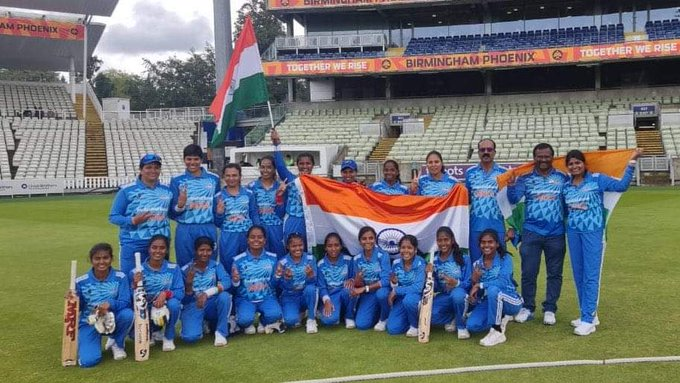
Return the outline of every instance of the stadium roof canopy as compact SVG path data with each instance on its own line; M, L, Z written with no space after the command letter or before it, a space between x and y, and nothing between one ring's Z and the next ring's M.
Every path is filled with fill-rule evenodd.
M12 7L40 11L67 13L82 15L111 16L119 0L0 0L0 6L7 7Z

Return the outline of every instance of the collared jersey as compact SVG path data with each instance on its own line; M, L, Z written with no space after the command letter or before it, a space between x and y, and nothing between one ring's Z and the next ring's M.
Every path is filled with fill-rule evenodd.
M433 178L430 174L421 175L418 181L418 195L427 196L446 196L457 183L457 181L446 172L443 172L440 180Z
M435 283L435 292L445 292L450 291L446 284L445 276L448 277L453 278L459 281L458 287L462 288L468 292L471 286L470 280L471 276L471 260L468 254L462 255L464 265L460 266L455 260L455 259L452 253L444 260L441 259L440 251L436 251L434 255L435 257L433 261L433 275Z
M240 187L237 195L232 195L224 188L215 198L220 198L224 201L225 209L223 214L218 214L215 210L215 224L224 232L245 232L254 224L259 224L260 222L254 194L246 188ZM218 204L215 201L215 206Z
M80 323L87 323L87 317L95 311L97 306L107 302L109 303L111 312L116 312L122 309L131 307L131 293L129 281L123 272L110 268L107 276L103 281L96 278L92 269L89 270L87 274L81 276L76 279L76 293L79 297L80 301Z
M392 273L397 277L397 285L394 289L397 296L402 296L408 294L421 294L424 287L425 279L425 261L418 255L414 256L411 268L407 270L402 258L395 260L392 266Z
M270 296L274 296L276 280L275 277L275 269L277 261L277 255L263 250L259 257L254 257L247 249L246 252L240 254L233 259L233 266L238 272L240 276L240 281L235 285L238 296L252 302L259 302Z
M353 269L355 273L355 277L358 273L362 273L365 284L369 285L379 281L382 287L386 287L389 286L389 274L391 269L390 264L390 259L389 255L378 248L374 247L370 260L366 259L363 251L359 254L355 256L353 260L354 264Z
M370 189L377 192L388 195L403 195L408 194L408 188L404 185L399 182L395 182L393 185L389 185L385 180L381 180L374 183L370 186Z
M487 172L479 165L475 165L467 170L465 176L465 184L468 190L470 198L470 231L479 232L483 231L488 228L492 228L498 232L504 232L505 230L503 219L496 197L498 190L498 186L496 177L508 171L494 163L492 169Z
M276 193L280 184L277 179L268 190L259 179L252 182L248 185L248 189L252 191L255 197L261 224L268 226L277 226L283 224L282 218L285 213L285 206L276 204Z
M214 196L220 192L220 181L219 176L202 168L200 176L194 176L188 171L171 179L170 185L173 195L172 207L173 217L177 222L184 224L209 224L214 222L213 210ZM179 212L175 210L180 192L183 188L186 188L187 194L187 200L183 211Z
M344 282L353 277L353 265L352 256L341 254L333 264L327 255L317 263L317 268L318 272L317 283L319 287L321 297L327 296L336 292L344 288Z
M190 270L194 270L194 276L192 285L193 295L185 295L183 302L186 303L194 301L198 293L201 293L210 288L217 287L218 281L222 286L224 291L231 287L231 281L223 266L212 260L209 260L204 270L200 270L193 261L182 267L181 271L185 281Z
M180 269L177 264L163 260L161 267L157 270L152 268L149 264L148 261L142 263L142 267L143 281L145 289L150 301L156 298L162 292L171 291L173 297L181 301L184 295L184 280ZM133 269L130 273L129 278L130 282L134 280L134 275L138 269Z
M283 271L282 277L277 277L279 285L282 290L282 295L300 295L306 286L316 284L317 268L316 261L313 255L307 253L303 253L299 261L295 262L292 257L288 254L278 262L277 269L280 265ZM305 270L308 266L312 268L313 274L312 278L308 278ZM292 274L292 279L286 279L285 276L287 270L291 270Z
M490 286L496 286L503 292L516 294L515 285L513 279L513 264L512 257L509 253L502 257L497 253L494 257L491 267L487 268L484 265L484 261L483 257L476 261L473 266L476 269L481 270L482 274L480 280L480 288L486 288Z
M563 172L553 169L547 176L543 176L535 170L518 178L514 186L508 186L508 198L510 203L518 203L523 196L525 199L525 215L523 229L545 236L554 236L564 234L564 214L565 210L562 193L563 187L568 178Z
M287 215L300 218L304 216L301 196L296 183L297 176L290 172L286 166L282 155L277 146L275 153L275 164L278 175L279 173L279 178L287 183L286 194L286 213Z
M153 236L159 234L170 238L170 226L168 220L168 213L171 205L172 195L170 188L159 183L153 188L147 186L138 178L134 183L123 186L118 192L114 200L109 216L109 221L120 227L119 237L122 244L138 241L147 241ZM151 219L137 225L132 225L132 217L147 212L152 213Z
M604 174L585 172L583 181L578 185L574 185L571 179L565 184L563 192L568 211L567 225L570 230L581 232L591 232L603 230L605 221L605 215L603 203L603 196L605 191L623 192L627 190L633 175L635 168L634 166L628 166L622 179L618 179L610 177Z

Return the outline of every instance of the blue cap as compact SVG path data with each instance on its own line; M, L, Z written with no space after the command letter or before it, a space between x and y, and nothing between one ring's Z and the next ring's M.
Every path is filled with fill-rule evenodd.
M160 165L162 164L161 157L158 155L154 153L146 153L140 160L139 164L140 168L146 165L153 163L157 163Z
M350 169L356 171L357 171L357 165L355 161L353 160L343 160L341 164L341 171L349 168Z

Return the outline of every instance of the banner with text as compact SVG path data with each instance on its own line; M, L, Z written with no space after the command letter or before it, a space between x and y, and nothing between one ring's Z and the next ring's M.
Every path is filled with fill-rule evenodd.
M327 59L323 60L263 62L263 69L266 76L279 77L337 76L363 74L378 74L466 70L488 68L500 68L558 64L610 61L616 60L680 56L680 39L672 40L628 42L618 44L514 51L480 52L464 54L456 54L388 57L357 59Z
M19 18L9 17L0 17L0 35L6 35L26 37L34 37L48 39L71 40L84 40L84 25L67 22L46 20L42 19Z
M0 196L28 195L64 194L65 186L65 179L23 179L21 180L0 180Z
M267 0L267 10L292 10L311 9L318 8L323 9L344 7L345 8L387 6L401 4L424 3L441 3L447 0Z

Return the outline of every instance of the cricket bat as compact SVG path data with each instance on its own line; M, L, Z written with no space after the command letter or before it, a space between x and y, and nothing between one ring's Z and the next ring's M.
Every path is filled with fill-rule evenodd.
M429 343L432 308L434 292L434 285L433 272L431 271L427 273L424 289L421 300L418 330L418 342L423 343ZM430 264L433 264L434 254L434 250L432 250L430 254Z
M134 342L135 346L135 361L148 361L150 345L150 339L149 317L147 307L147 298L145 289L143 284L143 280L140 280L135 288L134 295L134 311L135 315L134 320L134 334L135 338ZM136 270L141 271L141 255L138 251L135 255Z
M74 259L71 264L70 284L65 296L63 324L62 353L62 366L76 366L77 362L78 340L79 301L79 298L75 290L75 284L77 263Z

